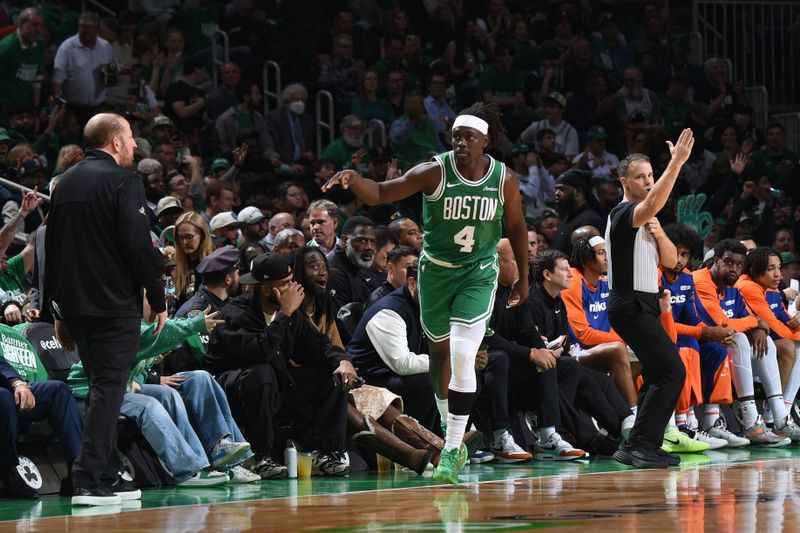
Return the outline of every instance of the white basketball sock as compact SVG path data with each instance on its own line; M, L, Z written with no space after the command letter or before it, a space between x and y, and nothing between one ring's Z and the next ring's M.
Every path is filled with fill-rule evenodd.
M744 333L736 333L734 336L734 346L730 349L731 375L736 392L739 397L753 396L754 392L753 377L753 370L751 364L751 356L752 350L748 339Z

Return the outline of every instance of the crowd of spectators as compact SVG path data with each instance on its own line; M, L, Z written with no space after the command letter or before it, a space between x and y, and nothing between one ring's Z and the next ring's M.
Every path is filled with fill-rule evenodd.
M72 9L69 2L2 2L0 25L0 178L52 195L61 173L83 160L82 127L96 113L110 110L126 117L137 141L135 167L145 188L154 246L163 250L170 314L186 315L212 304L227 321L204 340L211 356L203 362L185 354L165 359L170 372L206 368L221 380L236 420L260 457L272 454L273 435L254 437L255 426L272 428L298 393L289 384L305 379L303 389L329 396L312 400L320 420L321 472L342 473L346 400L317 374L297 370L322 366L349 376L351 358L368 382L402 396L407 412L435 430L435 413L421 331L407 331L408 342L392 337L411 319L392 310L394 322L357 326L361 311L386 295L403 293L413 302L412 259L422 245L421 198L368 207L345 189L322 194L321 187L336 171L349 167L376 181L394 180L411 166L449 148L449 129L458 111L478 100L499 107L507 134L492 141L488 151L519 175L533 251L558 250L569 256L577 239L604 232L607 214L622 198L616 166L627 154L647 153L657 178L669 160L668 144L684 127L692 128L696 142L667 207L659 215L662 224L698 221L702 212L678 213L679 197L704 193L711 222L702 233L704 253L722 239L742 236L778 250L787 267L797 264L795 243L800 224L800 165L778 123L759 131L741 82L727 83L726 63L716 56L692 65L664 2L518 2L513 0L394 2L210 2L153 2L111 18ZM14 186L0 186L2 319L8 324L51 319L49 310L41 308L36 260L48 203L36 205ZM334 141L318 146L313 96L321 89L332 93L336 123ZM277 107L264 115L261 66L268 59L277 60L285 73ZM238 248L237 271L212 272L203 260L224 246ZM230 61L221 66L212 63L215 30L224 29L230 38ZM573 431L583 448L604 451L596 432L584 433ZM380 354L385 366L373 369L365 348L351 345L351 337ZM267 252L290 257L293 269L260 259ZM624 409L633 399L627 386L611 398ZM489 424L499 444L508 423ZM321 336L297 324L304 313ZM622 383L617 362L608 368L614 383ZM553 274L558 255L536 275ZM607 409L614 428L627 418ZM502 369L492 356L483 366ZM218 68L219 86L209 74ZM374 427L369 418L357 427Z

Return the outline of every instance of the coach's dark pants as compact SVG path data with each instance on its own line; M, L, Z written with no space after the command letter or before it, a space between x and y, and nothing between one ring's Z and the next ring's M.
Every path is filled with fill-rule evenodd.
M634 351L642 365L643 384L639 393L637 404L638 408L637 418L629 437L629 443L631 447L653 450L662 446L664 430L674 410L685 380L685 368L680 358L676 347L667 334L660 321L660 311L657 294L634 292L621 293L612 290L609 299L608 312L611 326Z
M117 451L118 421L121 406L132 364L139 346L140 317L65 317L65 323L76 343L82 363L90 385L89 395L80 450L72 469L74 487L92 489L103 485L108 486L115 482L121 467L121 462Z
M562 425L562 415L563 411L560 407L559 381L562 377L559 370L555 369L539 372L534 364L514 357L509 357L510 364L508 378L510 392L517 397L527 409L536 410L538 417L538 426L543 427L554 427Z

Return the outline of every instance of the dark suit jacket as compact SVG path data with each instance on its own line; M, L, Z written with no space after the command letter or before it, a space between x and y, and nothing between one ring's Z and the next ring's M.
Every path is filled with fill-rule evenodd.
M292 139L292 131L289 122L289 112L285 107L281 107L268 113L266 122L267 128L273 140L275 149L280 156L282 161L287 164L294 162L294 147ZM315 134L314 119L309 115L305 113L299 116L299 120L302 132L300 134L298 140L301 144L301 152L309 150L315 152Z
M15 369L2 357L0 355L0 386L10 388L12 382L22 379Z

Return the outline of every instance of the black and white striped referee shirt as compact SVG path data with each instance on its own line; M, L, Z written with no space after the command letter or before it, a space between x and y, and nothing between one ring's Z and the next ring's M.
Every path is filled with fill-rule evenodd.
M633 216L637 202L621 202L609 214L605 235L608 264L608 281L610 289L614 291L627 292L634 291L657 294L659 290L658 279L658 270L659 258L657 244L654 236L643 226L637 228L633 226Z

